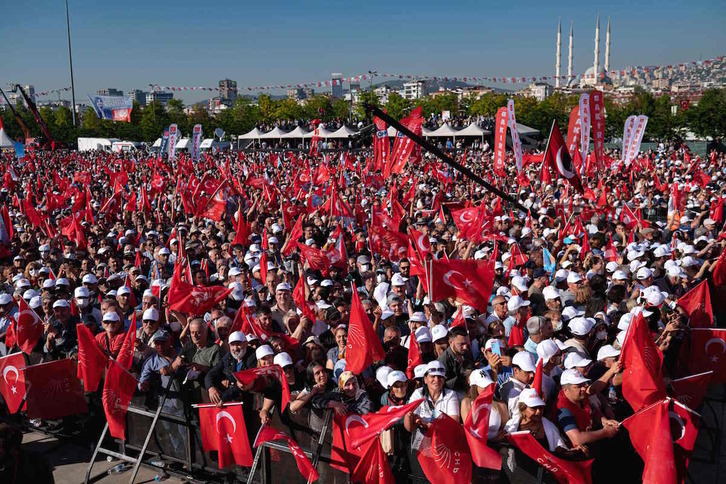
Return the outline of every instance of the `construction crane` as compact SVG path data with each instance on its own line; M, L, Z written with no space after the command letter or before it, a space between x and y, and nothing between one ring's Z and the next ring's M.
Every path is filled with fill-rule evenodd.
M41 116L35 104L19 84L14 84L13 91L18 90L26 102L28 108L33 115L45 139L40 147L43 149L53 148L56 146L56 142L53 138L47 125Z

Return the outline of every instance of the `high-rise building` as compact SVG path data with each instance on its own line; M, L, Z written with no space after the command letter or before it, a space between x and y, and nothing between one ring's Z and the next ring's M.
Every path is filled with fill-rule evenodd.
M113 88L103 88L105 89L101 89L97 90L97 94L101 96L123 96L124 94L122 90L120 90Z
M342 79L343 81L342 73L331 73L332 97L335 98L343 98L343 94Z
M233 105L237 98L238 94L237 86L237 82L229 79L224 79L219 82L220 98L220 102L229 106Z
M129 91L129 95L131 96L133 101L136 101L139 105L144 106L146 105L146 97L148 93L148 92L142 90L136 89L132 89L134 90Z
M149 104L155 101L159 102L162 106L166 106L169 101L173 99L173 93L171 92L157 91L153 91L146 94L146 104Z
M422 98L426 95L425 84L424 80L415 80L404 83L403 86L402 97L409 100Z
M26 106L25 100L19 91L11 91L8 97L11 105L15 106L19 103ZM21 87L34 104L37 102L34 85L26 85Z

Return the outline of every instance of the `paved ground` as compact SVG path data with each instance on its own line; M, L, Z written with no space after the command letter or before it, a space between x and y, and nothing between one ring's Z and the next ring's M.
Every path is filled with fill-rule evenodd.
M77 483L84 482L86 471L93 449L59 441L58 439L39 432L29 432L24 435L23 444L27 450L42 454L53 468L53 472L56 484ZM127 471L110 475L106 474L94 482L99 482L104 484L119 483L129 483L131 468ZM159 473L152 469L142 466L135 482L140 483L155 482L155 476ZM120 462L114 459L108 463L103 455L97 461L92 471L92 475L106 471ZM179 484L186 481L171 477L162 482L172 484Z

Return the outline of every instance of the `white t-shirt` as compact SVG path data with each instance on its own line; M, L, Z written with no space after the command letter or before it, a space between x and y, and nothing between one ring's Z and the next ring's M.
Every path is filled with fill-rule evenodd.
M460 400L457 393L449 389L444 389L438 400L434 403L429 395L412 413L419 416L423 421L429 423L433 421L443 413L458 421L460 413ZM412 444L412 448L417 449L423 439L424 435L421 429L416 428L413 435ZM413 392L409 400L409 403L423 398L423 389L419 388Z

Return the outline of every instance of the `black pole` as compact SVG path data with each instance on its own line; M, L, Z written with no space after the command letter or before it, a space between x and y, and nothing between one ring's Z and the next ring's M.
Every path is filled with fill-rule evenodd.
M73 126L75 127L77 123L76 120L76 105L75 98L74 79L72 61L71 41L70 34L69 17L68 4L68 0L65 0L66 13L67 33L68 46L69 54L70 76L71 81L72 103L72 118Z
M520 210L527 213L530 211L515 199L477 175L473 171L457 162L434 145L412 132L377 106L369 103L365 105L366 112L373 114L401 132L421 147L444 161L451 167L478 183L489 191L511 204Z

